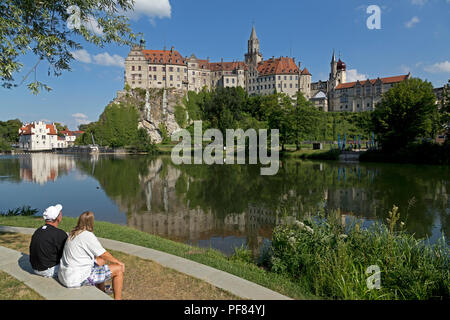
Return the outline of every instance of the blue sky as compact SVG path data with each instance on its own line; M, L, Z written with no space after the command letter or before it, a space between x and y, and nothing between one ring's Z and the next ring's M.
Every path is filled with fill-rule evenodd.
M412 75L432 82L435 87L442 86L450 77L450 0L411 0L383 1L331 0L325 1L279 0L274 2L262 0L229 1L207 0L135 0L136 6L130 22L134 32L143 32L148 49L160 49L173 46L185 57L195 53L198 58L209 58L213 61L243 60L252 26L254 22L264 58L292 55L312 72L313 81L328 79L329 65L333 48L347 65L348 80L372 78L412 73ZM48 84L53 90L49 93L43 92L36 96L32 94L23 86L11 90L0 88L0 120L18 118L24 122L42 120L66 123L73 130L78 124L97 120L107 104L114 99L117 91L123 88L123 61L130 48L111 45L99 49L82 41L83 51L75 52L71 72L64 73L59 77L47 77L47 65L39 66L36 76L38 80ZM378 5L381 10L381 29L368 30L366 23L371 14L366 13L368 5ZM26 65L23 70L26 74L36 61L35 57L29 55L20 60ZM15 79L21 79L22 74L17 74Z

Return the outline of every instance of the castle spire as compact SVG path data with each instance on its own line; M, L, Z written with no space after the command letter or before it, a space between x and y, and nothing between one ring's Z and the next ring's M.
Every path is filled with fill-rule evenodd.
M333 49L332 62L331 60L332 63L336 62L335 51L335 49Z
M256 33L254 24L253 23L251 35L250 38L250 40L256 40L258 39Z

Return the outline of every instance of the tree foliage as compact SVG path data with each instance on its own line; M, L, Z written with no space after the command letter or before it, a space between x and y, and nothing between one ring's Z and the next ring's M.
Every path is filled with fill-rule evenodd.
M91 133L94 137L95 143L101 146L107 146L115 148L124 147L130 147L140 151L146 152L152 149L150 138L144 128L138 129L138 123L139 115L135 106L124 103L117 104L113 103L106 107L98 121L79 128L85 129L85 133L78 138L77 144L86 145L92 143Z
M431 83L417 78L413 78L397 84L383 95L382 101L377 107L373 114L373 125L378 140L385 151L391 151L403 147L419 138L429 137L432 133L433 115L437 109L435 102L436 98L433 91L433 87Z
M19 119L15 119L13 120L9 120L4 122L0 120L0 151L6 151L11 149L11 144L18 143L19 141L19 133L18 135L19 130L22 125L22 123Z
M283 149L288 144L295 144L298 149L303 141L337 141L337 135L346 133L349 137L361 135L361 139L368 139L370 132L370 112L352 113L329 113L316 109L300 92L295 100L282 93L277 93L265 96L249 96L243 89L239 88L219 88L210 92L205 90L198 93L188 92L188 99L185 99L184 103L191 120L202 120L204 130L211 127L219 129L224 133L226 129L233 129L240 128L244 130L251 128L256 130L263 129L278 129L280 133L280 143Z
M124 12L133 9L133 0L42 0L38 1L20 0L1 0L0 5L0 76L3 87L12 88L22 84L34 71L34 78L27 85L30 90L37 95L42 88L50 92L51 88L36 79L36 68L44 61L48 70L48 76L52 73L56 76L61 75L63 71L71 71L70 62L74 59L70 51L83 48L77 39L81 39L100 47L108 43L116 43L120 45L131 45L136 39L129 26L127 18L118 14L120 10ZM30 53L36 57L36 63L21 81L16 81L15 74L22 70L24 64L20 62L21 57ZM70 27L67 22L75 16L79 16L80 26ZM75 11L68 10L71 5L78 7Z

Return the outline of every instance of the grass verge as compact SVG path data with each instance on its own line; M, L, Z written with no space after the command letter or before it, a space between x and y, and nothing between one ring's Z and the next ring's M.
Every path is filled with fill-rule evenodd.
M154 249L185 258L229 273L247 280L258 284L295 299L316 299L317 297L306 293L305 289L299 283L293 282L288 277L268 271L252 263L234 258L229 258L217 250L194 247L166 239L127 227L106 222L96 221L94 232L99 237L120 241ZM0 225L33 228L37 228L43 224L42 219L37 217L28 217L16 216L8 217L0 216ZM77 218L64 217L59 227L68 233L76 224Z
M123 299L128 300L239 300L240 298L232 294L203 281L168 268L166 268L152 261L144 259L131 255L116 251L110 250L112 254L126 265L126 271L124 277ZM16 280L6 274L4 275L0 273L0 299L17 300L29 300L43 299L39 295ZM29 255L29 244L31 240L31 235L20 234L16 233L0 233L0 245L23 253ZM111 285L111 280L106 283Z

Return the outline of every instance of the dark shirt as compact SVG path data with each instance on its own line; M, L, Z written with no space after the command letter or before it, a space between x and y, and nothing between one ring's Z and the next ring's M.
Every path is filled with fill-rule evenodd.
M59 264L61 258L63 253L64 246L68 236L64 231L53 226L46 224L45 226L41 227L35 231L32 237L30 245L30 262L34 270L41 271L47 270L47 269Z

